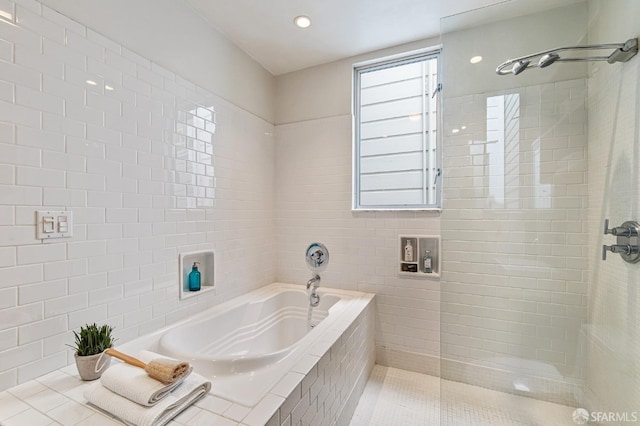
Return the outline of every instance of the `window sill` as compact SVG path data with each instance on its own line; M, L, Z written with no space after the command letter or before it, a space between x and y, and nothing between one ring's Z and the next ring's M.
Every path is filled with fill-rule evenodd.
M386 208L372 207L359 207L357 208L352 208L352 212L381 212L379 211L386 212L401 212L405 211L418 212L433 212L438 213L442 212L442 207L429 207L431 208L423 207L414 207L416 208L408 207L400 207L396 208L390 207Z

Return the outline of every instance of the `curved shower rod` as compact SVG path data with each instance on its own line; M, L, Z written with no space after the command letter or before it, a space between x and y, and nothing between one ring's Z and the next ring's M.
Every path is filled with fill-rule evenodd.
M505 61L496 68L496 73L500 75L505 75L510 74L517 75L529 68L544 68L556 62L575 62L598 61L606 61L611 64L617 62L626 62L638 53L638 39L632 38L623 43L574 46L561 47L532 54ZM616 49L608 56L598 56L582 57L562 58L558 52L573 50L596 50L598 49ZM537 63L532 63L531 59L540 57Z

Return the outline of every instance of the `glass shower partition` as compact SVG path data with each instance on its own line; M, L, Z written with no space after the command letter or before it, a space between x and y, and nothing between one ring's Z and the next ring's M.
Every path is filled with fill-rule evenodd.
M585 1L547 10L535 10L535 3L516 0L442 19L443 69L443 194L442 229L443 271L441 283L441 424L528 424L531 415L514 395L568 406L558 412L558 424L572 424L573 408L585 406L586 356L585 326L588 318L588 277L587 84L587 63L563 63L544 68L529 69L518 75L498 76L495 68L505 60L556 47L584 43L587 39L588 10ZM479 398L460 390L461 383L509 394L511 406L485 396Z
M626 262L620 254L608 253L605 261L603 247L620 243L620 237L608 235L603 226L609 218L609 228L640 219L640 62L638 55L627 62L561 62L499 77L495 67L509 59L562 46L623 43L640 35L640 2L632 0L538 1L513 0L442 20L444 178L443 182L441 312L441 424L636 424L640 422L640 320L640 263Z

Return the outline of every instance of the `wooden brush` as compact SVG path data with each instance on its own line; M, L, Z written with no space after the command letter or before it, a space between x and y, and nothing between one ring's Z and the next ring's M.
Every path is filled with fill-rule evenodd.
M173 383L189 372L190 368L189 363L160 358L152 360L146 364L140 360L131 356L122 353L112 348L105 349L105 354L112 356L121 360L128 364L144 369L148 376L165 384Z

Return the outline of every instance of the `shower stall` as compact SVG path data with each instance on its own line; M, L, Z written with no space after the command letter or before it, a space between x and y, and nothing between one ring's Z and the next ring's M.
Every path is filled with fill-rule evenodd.
M606 45L608 49L617 49L640 34L640 6L635 1L605 0L554 2L558 7L542 11L526 9L535 2L514 0L442 20L443 180L440 373L442 396L455 391L453 383L460 382L585 410L590 417L555 419L559 424L581 424L597 420L606 425L640 421L640 352L638 307L640 278L640 264L628 263L612 252L603 260L603 246L617 243L615 237L602 233L606 218L613 225L640 220L638 197L640 175L640 56L621 61L565 61L572 54L555 48L563 46ZM441 424L456 424L446 405L441 405ZM495 68L514 58L499 74ZM612 52L601 49L595 56L608 56ZM533 52L541 52L540 58L526 57Z

